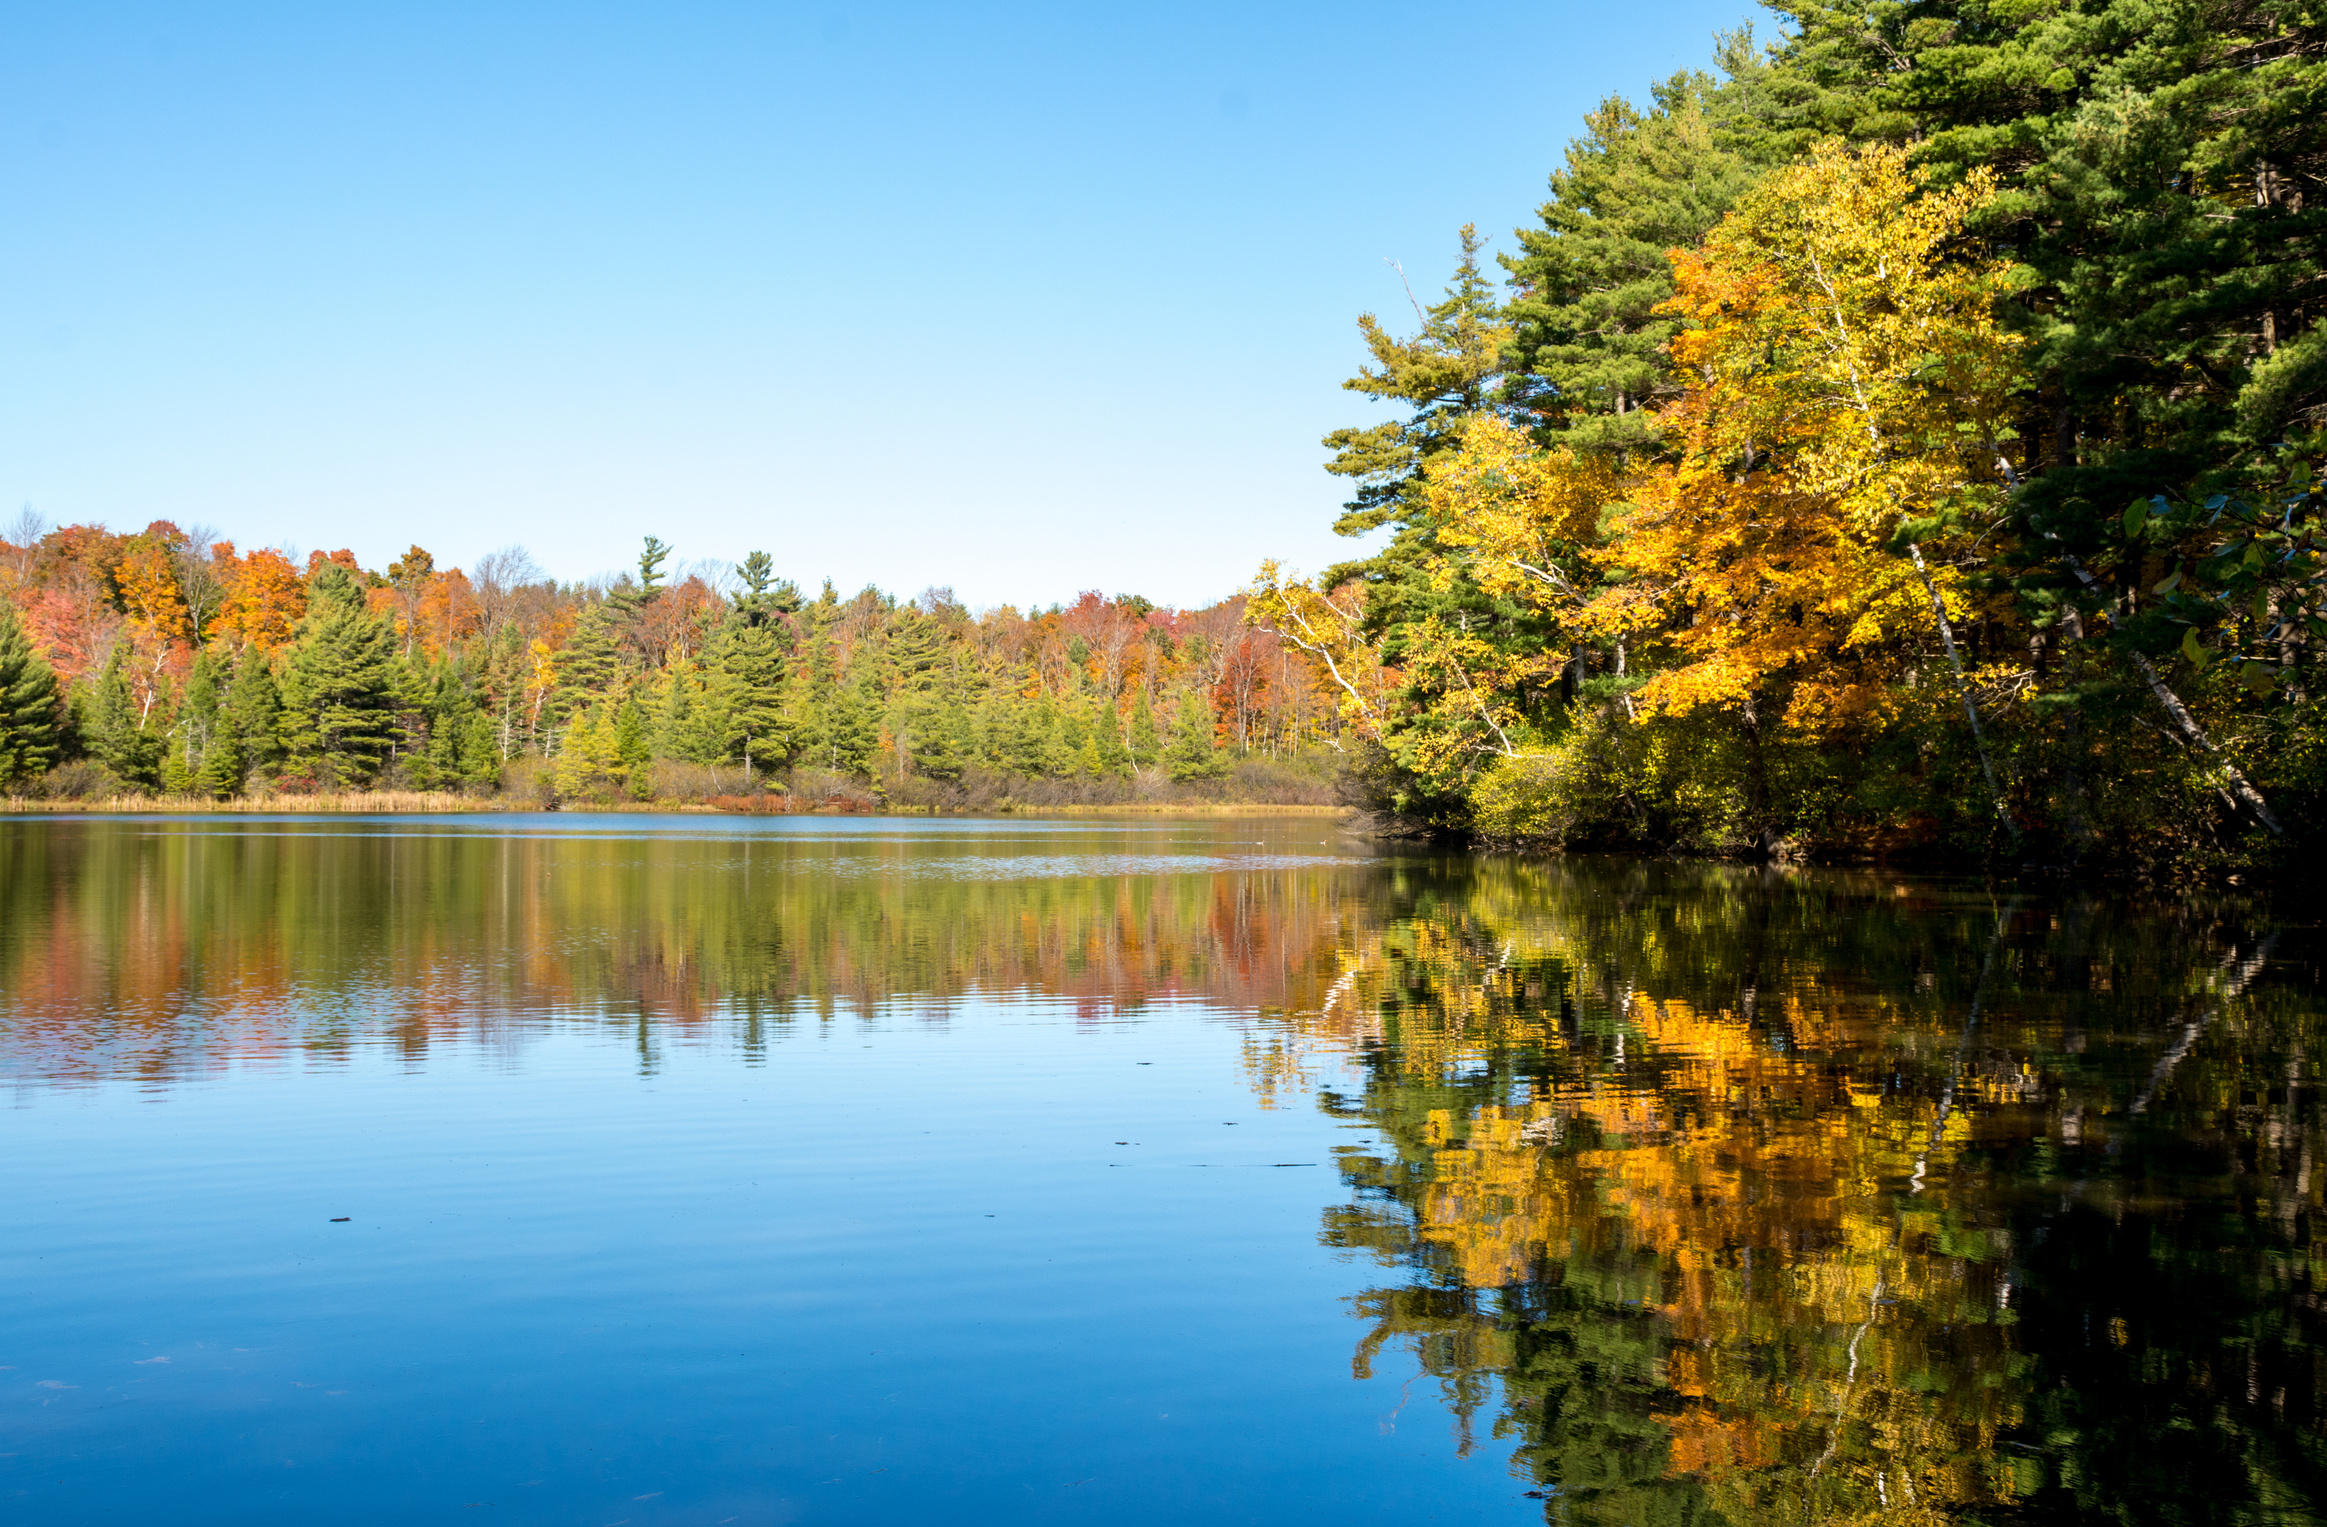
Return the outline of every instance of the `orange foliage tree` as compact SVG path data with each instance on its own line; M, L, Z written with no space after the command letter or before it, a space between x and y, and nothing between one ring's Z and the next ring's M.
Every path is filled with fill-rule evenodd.
M271 653L285 645L307 607L306 585L300 572L280 552L262 548L237 559L229 542L220 547L226 592L207 637Z
M1995 317L2005 269L1962 248L1965 221L1994 195L1982 174L1944 192L1923 189L1899 149L1826 146L1763 180L1695 251L1672 252L1677 292L1665 308L1683 323L1670 348L1683 388L1656 416L1657 444L1619 464L1604 454L1537 449L1513 426L1487 415L1467 422L1459 448L1430 467L1425 490L1445 531L1440 577L1454 577L1454 554L1486 590L1523 600L1573 637L1653 647L1662 664L1636 695L1640 717L1704 708L1775 709L1787 724L1817 733L1877 715L1927 631L1955 658L1954 625L1968 601L1953 554L2002 503L2008 406L2019 377L2016 341ZM1478 706L1506 752L1515 752L1508 692L1542 673L1478 673ZM1424 631L1416 662L1464 663L1464 633ZM1980 725L1959 659L1954 674L1976 737Z

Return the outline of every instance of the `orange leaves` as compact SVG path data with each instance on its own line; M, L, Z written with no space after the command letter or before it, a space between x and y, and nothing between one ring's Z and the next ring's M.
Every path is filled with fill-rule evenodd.
M231 641L270 654L288 642L293 628L307 610L307 591L300 571L279 552L264 548L236 558L228 547L220 560L227 591L209 628L208 639Z
M1713 232L1701 253L1675 255L1676 294L1668 306L1686 323L1672 350L1690 385L1659 421L1672 454L1641 475L1617 527L1616 568L1657 590L1667 618L1686 616L1672 640L1689 661L1651 681L1640 698L1666 711L1741 701L1781 674L1795 681L1787 720L1818 730L1870 711L1895 672L1901 637L1928 624L1916 574L1892 543L1903 532L1942 537L1994 497L1996 452L2015 375L2012 341L1993 316L2001 268L1950 257L1965 218L1992 194L1984 182L1921 197L1900 150L1829 145L1772 175Z
M1483 416L1466 424L1458 448L1430 466L1425 487L1444 546L1488 592L1520 599L1575 636L1654 644L1662 668L1637 695L1643 714L1751 704L1757 694L1782 688L1789 723L1818 731L1873 713L1932 619L1931 598L1960 604L1960 575L1943 566L1928 592L1902 547L1964 538L2000 500L1998 460L2017 371L2016 342L1995 319L2002 267L1958 256L1964 219L1993 193L1985 180L1923 195L1900 150L1829 145L1767 177L1696 250L1672 252L1677 292L1665 308L1684 324L1670 346L1684 390L1656 415L1657 449L1620 463L1609 454L1537 449L1514 427Z
M113 576L124 610L138 634L159 647L190 643L194 634L167 545L145 536L131 538Z

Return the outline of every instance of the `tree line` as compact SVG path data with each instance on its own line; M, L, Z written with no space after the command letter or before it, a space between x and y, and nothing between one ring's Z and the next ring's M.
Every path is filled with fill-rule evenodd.
M1045 610L970 610L943 588L905 602L877 590L804 596L764 552L671 575L672 548L649 536L633 571L585 585L548 580L519 548L451 569L417 545L382 571L363 567L351 552L242 551L211 533L159 521L132 535L83 524L52 529L28 514L0 542L0 785L83 796L142 791L209 797L387 788L479 792L508 788L576 802L651 798L693 769L692 794L783 791L804 774L849 783L863 799L942 800L967 779L1084 787L1101 798L1174 785L1195 789L1266 760L1281 766L1258 787L1282 789L1339 742L1345 725L1306 655L1242 620L1241 598L1189 612L1095 592Z
M2277 0L2098 0L2002 8L1981 0L1784 2L1777 42L1723 36L1713 62L1593 111L1493 279L1477 230L1464 228L1454 278L1409 329L1361 318L1370 363L1345 384L1397 415L1324 441L1354 492L1336 529L1381 537L1377 550L1307 580L1265 563L1249 615L1319 659L1366 751L1355 775L1381 810L1420 829L1504 839L1763 853L1922 852L2062 865L2289 860L2313 829L2323 780L2316 670L2327 629L2320 526L2327 425L2327 194L2327 39L2313 11Z

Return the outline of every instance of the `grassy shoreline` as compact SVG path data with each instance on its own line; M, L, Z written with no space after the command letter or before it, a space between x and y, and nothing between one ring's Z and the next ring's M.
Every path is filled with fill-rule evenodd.
M536 814L657 814L927 816L939 814L926 807L864 809L833 806L747 810L694 801L662 800L600 804L564 803L552 809L533 799L471 796L438 792L383 791L253 797L212 800L189 797L125 795L93 800L0 797L0 816L81 815ZM1345 818L1354 814L1352 808L1337 805L1169 802L1096 805L1014 805L991 811L965 810L948 814L1001 817L1175 817L1282 816Z

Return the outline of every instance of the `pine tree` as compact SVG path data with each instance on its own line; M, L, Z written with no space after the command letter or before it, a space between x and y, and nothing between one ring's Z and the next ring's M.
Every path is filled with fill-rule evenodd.
M1049 718L1049 735L1044 757L1044 772L1055 777L1070 777L1080 772L1082 748L1087 736L1080 707L1069 704L1064 705L1046 698L1043 707Z
M528 656L524 634L514 622L507 622L492 633L483 661L482 686L486 700L496 756L504 761L525 751L531 742L527 734L528 709L525 700Z
M717 676L691 661L680 661L666 671L655 722L653 745L657 755L697 764L714 764L727 755L729 711L719 686L712 682Z
M1175 718L1170 741L1165 751L1165 764L1172 778L1181 783L1219 776L1227 771L1229 761L1217 746L1216 720L1211 707L1197 690L1192 688L1184 693Z
M220 708L218 729L200 777L204 788L214 793L233 793L245 787L253 773L269 771L280 759L280 697L270 660L254 645L241 652Z
M192 666L167 743L168 753L163 767L162 788L175 795L197 790L199 771L211 751L218 724L220 697L218 662L210 648L199 652Z
M565 730L553 775L560 795L570 799L604 799L621 785L622 761L613 703L599 702L573 718Z
M115 643L89 697L82 729L89 750L126 785L151 789L160 788L163 752L162 737L144 727L145 718L132 694L127 671L129 648L126 639Z
M1099 773L1120 776L1128 772L1130 761L1123 739L1119 719L1111 706L1101 704L1091 722L1090 732L1099 763Z
M615 723L616 754L626 790L637 799L649 799L652 792L652 753L647 715L634 694L624 697L618 708Z
M370 613L348 573L327 563L311 590L311 605L291 649L283 684L279 726L288 762L318 783L345 789L360 788L372 782L401 735L396 723L396 641L391 621Z
M1511 398L1572 446L1635 450L1652 438L1651 406L1674 393L1666 347L1677 323L1658 309L1674 292L1668 251L1695 246L1751 184L1757 167L1725 128L1746 104L1747 89L1689 70L1653 86L1654 106L1645 113L1615 96L1585 117L1586 133L1568 146L1565 166L1550 176L1551 198L1540 210L1541 228L1518 230L1521 255L1503 258L1517 292L1508 308L1518 369L1507 390ZM1749 52L1733 61L1740 70L1748 68Z
M54 672L34 651L12 604L0 599L0 784L11 784L35 777L55 762L61 748L63 711Z
M409 756L406 768L413 783L423 789L454 790L495 781L500 771L493 721L483 710L465 674L448 661L426 681L426 693L420 707L426 736L425 745Z
M551 702L552 725L562 725L585 709L611 697L620 685L622 670L615 617L603 602L587 608L563 647L557 652L557 688Z
M502 763L498 750L497 730L492 717L479 708L472 711L462 725L459 749L460 783L472 789L491 790L501 783Z
M970 714L958 698L949 694L933 702L912 704L903 711L902 728L915 770L928 778L946 780L959 778L975 747Z
M712 705L720 729L718 753L743 758L747 769L764 769L789 755L793 742L794 724L785 707L786 662L779 625L756 618L750 609L737 609L725 620L710 650Z
M165 794L184 795L192 792L195 784L195 764L186 758L184 745L176 737L165 737L160 776L160 787Z
M826 710L822 757L817 761L844 773L863 774L870 769L880 733L881 706L869 675L836 687Z
M235 746L230 738L222 731L214 734L204 751L192 780L192 792L214 799L225 799L236 793L241 784L241 771L237 763Z
M1132 767L1151 766L1161 761L1162 744L1152 707L1144 696L1134 700L1127 749Z

